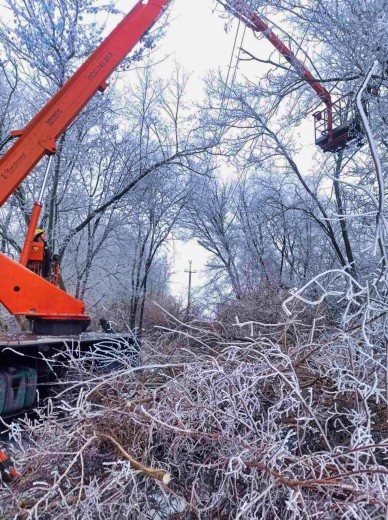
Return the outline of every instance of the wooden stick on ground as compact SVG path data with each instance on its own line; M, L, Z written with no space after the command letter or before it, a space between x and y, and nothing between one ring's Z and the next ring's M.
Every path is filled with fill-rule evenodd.
M154 479L158 480L166 485L170 483L171 479L171 475L167 472L163 470L154 469L145 466L141 463L137 461L123 448L119 442L109 435L100 433L96 433L96 436L108 440L117 447L117 448L122 454L131 464L133 468Z

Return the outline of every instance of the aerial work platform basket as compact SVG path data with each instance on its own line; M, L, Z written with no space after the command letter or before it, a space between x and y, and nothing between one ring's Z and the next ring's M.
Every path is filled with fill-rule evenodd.
M360 116L352 103L349 102L350 96L345 96L331 104L331 115L327 106L323 110L315 112L313 115L315 124L315 144L319 146L324 152L337 152L342 150L352 143L359 147L364 143L364 133ZM333 120L330 123L330 114Z

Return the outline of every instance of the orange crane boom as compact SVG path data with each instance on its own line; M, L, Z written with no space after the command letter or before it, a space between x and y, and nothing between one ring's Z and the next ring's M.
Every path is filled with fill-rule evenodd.
M27 125L24 129L11 132L14 137L18 137L17 141L0 160L0 206L6 201L24 179L40 161L44 155L54 154L56 150L56 141L65 131L97 91L105 89L107 79L153 24L167 4L169 0L150 0L147 4L140 0L136 5L64 85L46 104Z
M243 0L218 0L225 8L255 32L260 32L288 62L302 79L311 87L326 106L325 110L318 111L314 114L315 124L316 144L325 152L335 153L343 149L352 141L356 141L358 145L362 144L363 131L359 117L355 116L349 107L342 107L341 99L333 102L331 94L322 84L320 80L314 77L304 64L300 61L292 50L285 45L251 7Z
M135 6L52 98L46 104L27 125L24 129L11 132L12 136L19 138L0 160L0 206L4 203L45 155L50 156L56 153L56 142L93 96L107 87L106 80L150 28L168 4L168 0L139 0ZM83 302L73 297L26 268L27 253L32 243L34 227L38 222L41 205L40 201L35 203L31 221L21 259L20 264L0 253L0 301L13 315L24 315L32 321L32 330L38 333L61 334L68 333L77 334L88 326L90 319L86 314Z

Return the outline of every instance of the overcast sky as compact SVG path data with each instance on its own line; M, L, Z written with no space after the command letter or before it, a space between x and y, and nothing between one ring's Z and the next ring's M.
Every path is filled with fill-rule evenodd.
M216 4L214 0L175 0L170 8L171 18L171 23L165 38L161 45L166 53L173 53L177 61L185 65L189 71L193 71L196 75L201 76L209 69L227 66L232 48L234 35L226 34L224 30L224 22L217 14L212 12ZM137 2L133 0L117 0L116 6L124 12L128 12Z

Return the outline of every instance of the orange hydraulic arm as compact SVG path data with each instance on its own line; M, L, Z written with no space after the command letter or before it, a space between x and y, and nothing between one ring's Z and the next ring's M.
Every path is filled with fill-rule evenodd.
M0 206L2 205L37 164L44 155L56 153L56 142L97 91L106 89L106 80L152 25L166 6L169 0L149 0L147 4L140 0L132 10L90 56L86 61L28 124L24 129L12 132L13 137L18 137L17 141L0 160Z
M330 92L317 80L305 66L295 55L275 34L269 27L249 5L243 0L219 0L222 5L235 16L241 20L246 26L257 32L261 32L267 39L278 51L294 68L301 78L307 82L320 98L327 107L328 119L328 138L331 143L333 139L333 104Z
M102 91L107 87L106 80L150 28L167 5L170 0L139 0L136 5L90 56L86 61L21 131L12 131L11 136L19 138L0 160L0 206L6 201L24 179L45 155L52 156L56 151L56 141L65 131L97 91ZM74 331L83 330L90 320L86 315L83 302L74 298L26 268L26 253L32 238L32 230L38 221L41 203L39 200L34 206L33 223L30 227L20 264L0 253L0 301L13 315L25 315L39 325L36 330L43 330L41 323L58 322L63 324L57 330L68 333L63 323L82 323L81 328L74 327L68 330ZM54 328L46 329L56 333Z

